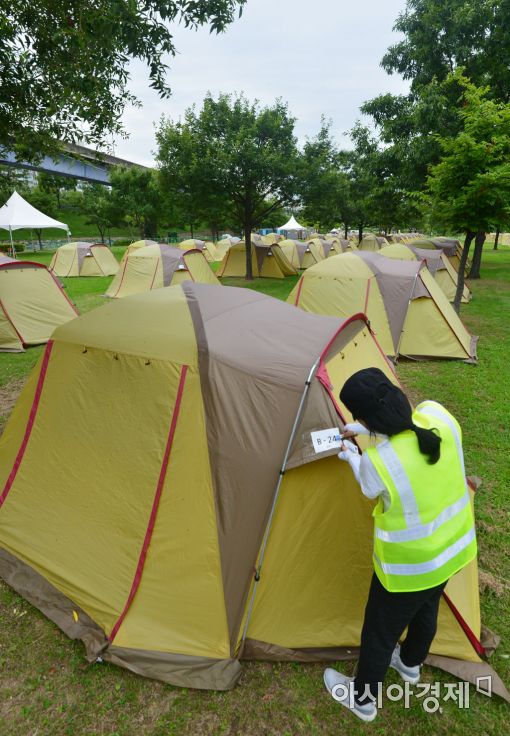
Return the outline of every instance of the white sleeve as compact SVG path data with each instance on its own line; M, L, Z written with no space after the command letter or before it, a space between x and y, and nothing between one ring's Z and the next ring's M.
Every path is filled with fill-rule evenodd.
M373 499L378 497L382 494L388 493L385 485L367 453L365 453L360 457L359 470L359 477L356 478L360 484L363 494L367 497Z

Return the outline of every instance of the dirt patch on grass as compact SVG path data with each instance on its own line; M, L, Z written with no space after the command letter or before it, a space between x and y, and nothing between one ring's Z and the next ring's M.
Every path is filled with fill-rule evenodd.
M510 583L496 576L489 572L479 569L479 580L480 592L484 592L485 590L489 590L499 597L510 591Z
M0 388L0 433L2 432L6 422L14 406L25 383L26 378L19 378L12 380L8 383Z

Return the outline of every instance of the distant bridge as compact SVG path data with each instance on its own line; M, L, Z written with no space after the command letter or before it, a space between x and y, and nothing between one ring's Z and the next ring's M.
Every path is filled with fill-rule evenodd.
M7 152L0 149L0 164L11 166L15 168L25 169L81 180L88 182L109 185L109 169L115 166L123 166L143 168L148 168L135 163L106 153L102 153L83 146L65 143L63 147L63 152L54 160L47 155L37 164L17 160L13 152Z

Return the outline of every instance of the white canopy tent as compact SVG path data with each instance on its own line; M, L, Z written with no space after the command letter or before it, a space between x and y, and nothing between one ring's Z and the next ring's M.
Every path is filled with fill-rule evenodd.
M278 231L283 231L287 232L291 231L295 232L302 231L306 231L307 228L299 224L293 216L291 216L287 223L282 226L278 228Z
M0 209L0 228L8 230L10 235L11 247L13 247L12 232L19 229L28 228L35 230L50 228L62 229L66 231L69 238L70 233L68 225L58 221L44 214L31 205L15 191L7 201Z

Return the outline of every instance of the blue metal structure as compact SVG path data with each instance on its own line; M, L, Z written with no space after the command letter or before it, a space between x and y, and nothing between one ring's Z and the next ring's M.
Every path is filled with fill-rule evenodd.
M56 161L46 156L36 164L17 160L14 153L0 149L0 164L11 166L16 168L37 171L105 185L109 185L109 169L114 166L136 166L140 168L147 168L140 165L114 156L81 146L70 144L64 144L64 152L58 155Z

